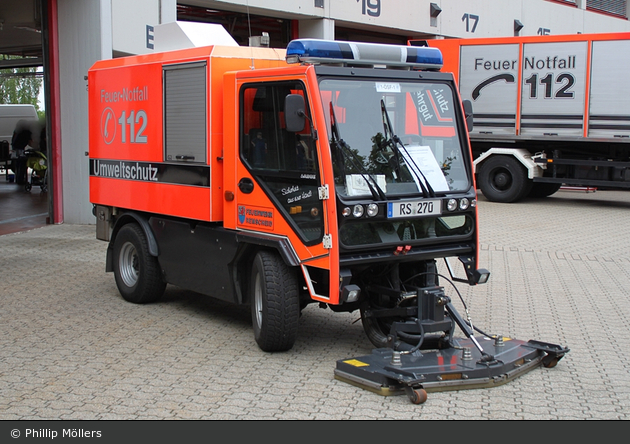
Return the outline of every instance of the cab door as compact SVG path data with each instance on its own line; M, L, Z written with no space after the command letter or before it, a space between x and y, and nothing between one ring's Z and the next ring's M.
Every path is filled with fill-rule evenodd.
M314 127L305 84L302 80L279 80L275 81L253 81L242 84L238 90L239 104L239 123L238 158L236 170L235 208L236 212L235 229L288 240L299 262L311 295L314 299L328 301L330 297L330 247L324 243L328 227L325 190L321 180L317 133ZM284 115L284 101L288 94L299 94L305 97L306 126L299 133L286 130Z

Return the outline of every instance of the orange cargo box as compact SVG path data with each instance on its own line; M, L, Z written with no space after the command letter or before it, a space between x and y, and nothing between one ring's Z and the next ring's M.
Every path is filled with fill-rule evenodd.
M209 46L147 55L121 58L96 62L88 72L89 110L89 143L90 199L91 203L208 221L220 221L223 217L223 107L224 73L232 71L286 66L284 50L262 48Z

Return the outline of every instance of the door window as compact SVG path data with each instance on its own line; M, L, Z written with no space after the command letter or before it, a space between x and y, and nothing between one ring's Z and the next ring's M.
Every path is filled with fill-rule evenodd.
M319 176L316 146L310 124L311 120L308 103L305 112L307 116L304 130L298 133L286 131L284 120L284 99L289 94L301 94L306 98L304 85L300 82L285 82L262 83L245 85L240 92L241 109L240 154L242 160L256 180L271 199L305 244L310 245L320 243L323 233L323 208L318 196Z

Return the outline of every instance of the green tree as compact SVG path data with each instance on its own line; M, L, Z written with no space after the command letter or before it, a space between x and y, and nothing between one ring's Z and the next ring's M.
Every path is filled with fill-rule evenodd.
M39 111L38 95L42 86L42 78L36 75L37 68L33 67L27 67L23 68L14 68L0 69L0 104L32 104ZM15 57L4 55L0 55L1 60L15 59Z

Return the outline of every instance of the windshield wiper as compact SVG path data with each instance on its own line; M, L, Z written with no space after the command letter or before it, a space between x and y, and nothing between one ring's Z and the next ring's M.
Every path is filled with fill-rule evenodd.
M357 169L367 185L374 200L386 201L387 199L384 192L377 183L375 178L371 173L367 172L361 161L340 136L339 130L337 124L337 120L334 112L334 108L332 102L330 102L331 127L332 133L332 141L338 149L340 149L345 153L345 157L350 161L353 167ZM342 161L340 165L342 174L345 178L345 169Z
M390 119L383 99L381 99L381 108L383 119L383 123L386 140L394 152L396 157L396 162L399 162L400 149L398 147L399 144L406 154L405 161L411 164L413 167L409 168L416 178L419 186L421 187L424 197L436 197L435 193L432 187L419 167L411 156L398 136L394 134Z

